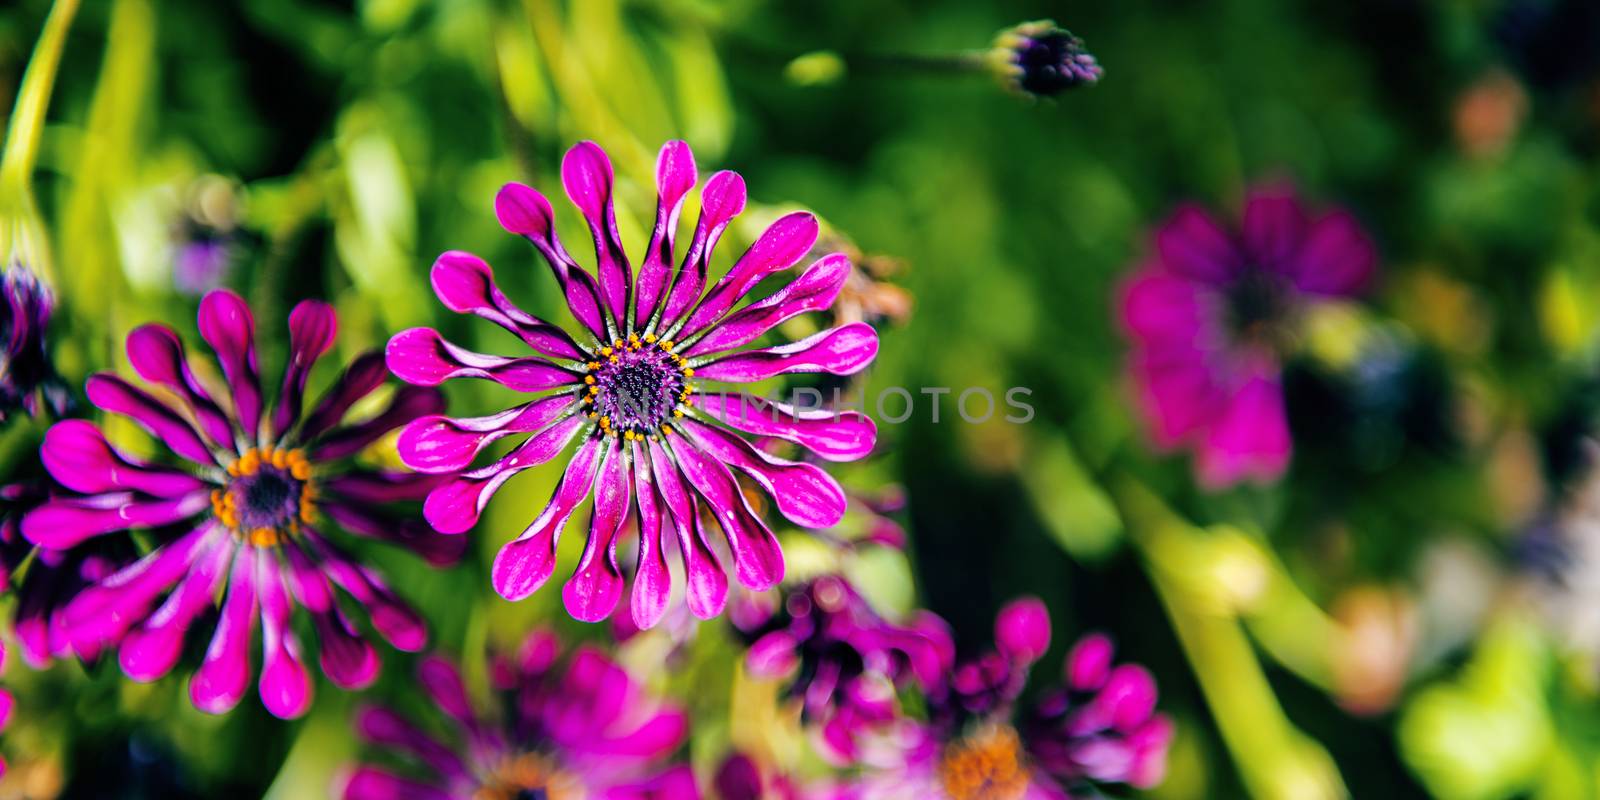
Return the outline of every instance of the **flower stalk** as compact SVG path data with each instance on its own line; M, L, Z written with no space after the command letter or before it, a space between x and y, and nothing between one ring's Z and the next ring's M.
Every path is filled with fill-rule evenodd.
M1132 540L1146 560L1149 574L1230 752L1251 795L1260 798L1340 798L1348 795L1330 755L1319 745L1295 728L1285 715L1237 618L1219 609L1213 598L1196 592L1196 582L1175 568L1174 558L1194 551L1200 532L1183 522L1150 490L1131 478L1119 477L1110 481L1112 495L1124 517Z
M50 11L24 74L7 131L4 152L0 156L0 255L9 260L20 258L28 262L32 268L48 277L53 276L47 237L33 197L31 182L46 114L68 31L79 7L79 0L57 0Z

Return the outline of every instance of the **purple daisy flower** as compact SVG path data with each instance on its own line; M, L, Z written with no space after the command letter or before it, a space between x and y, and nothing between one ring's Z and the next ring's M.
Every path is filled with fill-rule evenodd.
M19 408L31 416L38 414L42 406L58 417L66 413L71 401L65 385L56 372L46 347L45 335L55 304L53 292L22 264L13 263L0 278L0 421L7 419Z
M700 796L689 766L670 763L670 757L686 738L688 718L682 710L651 698L623 669L591 645L578 648L562 665L559 640L543 631L532 634L513 658L493 658L490 679L501 714L477 712L456 666L442 657L429 657L419 666L419 681L431 700L454 724L457 735L443 742L390 709L375 706L360 712L357 733L371 744L388 750L409 769L399 771L373 764L359 764L342 777L335 794L347 800L505 800L580 798L584 800L695 800Z
M1156 446L1166 449L1184 447L1194 451L1196 477L1205 486L1218 489L1246 480L1270 482L1286 470L1292 450L1279 369L1298 341L1303 313L1312 304L1353 297L1366 287L1375 269L1376 249L1350 214L1337 210L1313 219L1290 189L1267 186L1250 192L1239 231L1227 231L1204 208L1183 206L1157 231L1155 256L1138 269L1122 289L1121 320L1132 343L1129 364L1139 405Z
M898 718L898 691L914 687L926 692L939 692L954 659L954 646L944 622L931 613L921 613L908 625L895 624L879 616L844 578L828 574L784 591L778 608L760 605L765 598L753 598L734 615L734 622L752 641L746 660L753 676L786 680L785 693L800 703L803 717L817 727L820 752L831 761L848 765L858 759L861 737Z
M137 681L156 681L177 665L187 629L225 594L211 642L189 685L191 698L200 710L219 714L233 708L245 694L252 672L250 652L258 617L263 631L262 702L277 717L296 717L309 707L312 685L292 619L302 608L318 638L322 671L340 689L368 686L379 670L379 656L348 615L347 594L381 636L398 649L416 651L426 643L425 625L374 572L323 533L324 518L354 534L403 545L435 564L449 563L461 555L460 537L439 536L424 524L381 510L385 503L421 500L440 477L364 467L351 457L406 422L442 409L438 391L402 386L384 410L369 419L344 424L351 406L379 388L387 377L379 353L359 357L307 415L301 415L308 373L335 340L336 318L330 305L304 301L290 313L289 355L277 403L268 415L259 378L253 316L240 296L218 290L202 298L199 331L216 353L228 385L225 407L191 368L181 338L169 327L148 323L127 337L128 359L141 377L181 400L181 410L112 373L95 374L87 381L87 397L99 407L137 422L188 465L180 467L139 461L116 450L96 425L79 419L55 424L40 450L47 471L73 494L53 497L22 519L26 539L50 550L69 550L99 537L143 530L155 543L152 552L81 591L63 611L67 635L78 652L116 646L123 671Z
M1113 665L1111 643L1103 636L1091 635L1076 644L1065 665L1065 688L1047 694L1040 704L1019 712L1016 706L1032 665L1050 646L1050 620L1043 603L1030 597L1009 604L996 618L996 649L955 668L947 696L930 698L929 722L904 721L893 740L885 739L891 758L879 751L868 758L871 765L850 796L867 800L1060 800L1101 796L1097 791L1120 784L1147 789L1161 781L1173 728L1170 719L1155 713L1156 686L1148 671L1137 665Z
M569 150L562 165L563 186L588 223L596 248L598 278L578 265L556 237L552 206L540 193L522 184L507 184L496 197L496 213L505 230L526 237L546 259L581 330L577 337L516 307L497 289L489 264L465 252L447 252L436 261L430 278L446 307L486 318L516 335L534 354L508 358L474 353L447 342L432 328L399 332L388 344L388 366L402 380L429 387L457 377L481 378L539 397L495 415L469 419L429 416L409 425L398 441L402 460L422 472L450 472L468 468L485 445L509 435L527 435L508 455L439 486L426 501L424 515L439 532L458 533L471 529L493 494L516 473L556 458L575 439L579 443L549 504L527 529L500 550L493 567L492 584L505 599L521 600L541 587L554 571L557 539L576 509L593 493L594 509L581 559L562 595L573 617L594 622L610 616L623 594L624 574L616 555L620 532L636 506L639 555L630 608L639 628L650 628L663 616L671 591L667 552L675 545L682 559L690 611L702 618L715 617L725 605L729 582L702 510L720 526L740 584L760 591L778 584L785 566L778 541L744 495L734 471L742 472L773 497L779 512L803 528L828 528L843 516L847 499L838 484L819 466L774 457L737 434L784 439L834 461L854 460L871 452L877 433L872 421L855 411L802 410L742 393L706 393L699 381L750 383L786 373L852 374L866 367L877 353L877 335L866 323L846 324L787 345L742 350L787 319L830 306L852 267L842 255L823 256L776 293L740 308L734 308L764 279L796 264L816 241L819 226L811 213L789 213L766 230L719 281L711 284L707 273L715 246L729 223L746 206L744 182L735 172L718 172L702 189L700 217L680 266L673 261L679 213L698 177L691 151L682 141L663 146L656 169L659 198L654 233L636 275L622 249L614 220L612 167L602 149L586 141Z

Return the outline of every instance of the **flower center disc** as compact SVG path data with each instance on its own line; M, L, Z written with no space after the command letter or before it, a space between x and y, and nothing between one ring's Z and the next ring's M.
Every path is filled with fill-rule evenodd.
M619 340L600 350L600 359L589 362L585 383L589 385L584 401L589 407L588 415L596 418L603 432L631 439L655 435L682 413L678 406L687 399L689 391L686 379L694 374L681 357L672 352L673 343L669 341L657 342L652 335L643 338L631 333L627 340Z
M1029 788L1029 777L1020 757L1020 738L1011 727L995 727L974 733L947 748L939 768L940 781L951 800L1019 800Z
M570 775L556 767L549 759L537 754L526 754L505 759L473 794L473 800L574 800L581 796L578 785Z
M1288 345L1291 336L1290 325L1295 309L1293 290L1283 278L1261 269L1254 269L1246 272L1224 290L1226 316L1230 330L1240 339L1263 344L1281 351Z
M316 486L311 481L311 467L301 451L251 448L227 468L229 478L224 487L213 492L212 500L215 516L239 538L257 546L275 546L285 537L298 534L300 523L314 520Z

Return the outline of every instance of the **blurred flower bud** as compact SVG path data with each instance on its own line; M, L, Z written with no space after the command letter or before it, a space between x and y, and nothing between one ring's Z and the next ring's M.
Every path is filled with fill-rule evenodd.
M1334 605L1333 614L1344 634L1341 645L1333 652L1333 675L1336 693L1342 706L1356 714L1375 714L1391 708L1403 686L1419 634L1414 600L1404 593L1375 587L1358 587L1344 593Z
M992 66L1006 83L1016 90L1035 96L1053 96L1069 89L1098 83L1104 72L1094 56L1087 51L1082 40L1048 19L1023 23L1000 33L990 54Z
M1492 158L1503 153L1515 137L1527 112L1527 96L1520 82L1506 72L1496 70L1488 73L1466 88L1456 100L1453 111L1453 126L1456 139L1462 150L1473 158Z
M1035 597L1024 597L1009 603L999 613L996 620L996 644L1003 655L1018 662L1031 663L1038 660L1048 650L1051 636L1051 630L1049 613L1043 602Z
M0 402L0 422L20 408L30 415L38 414L41 401L46 410L59 418L69 410L70 398L66 385L57 374L46 347L45 333L56 303L53 293L28 267L14 262L0 277Z

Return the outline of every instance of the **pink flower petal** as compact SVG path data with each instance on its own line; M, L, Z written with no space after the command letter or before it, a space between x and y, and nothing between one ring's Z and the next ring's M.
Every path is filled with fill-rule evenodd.
M318 404L302 423L299 436L300 441L311 441L340 424L351 407L381 386L389 375L382 352L369 351L357 357L334 384L320 399Z
M254 340L255 326L248 304L238 295L226 290L216 290L207 294L201 301L198 317L200 334L216 353L230 388L241 428L247 440L253 440L258 436L263 402Z
M614 442L607 452L600 466L594 491L595 499L590 531L577 568L563 588L563 599L568 612L576 619L587 622L598 622L610 616L620 600L624 582L614 553L617 535L629 512L631 492L627 466L623 448L619 442Z
M563 185L568 196L584 216L595 245L600 290L606 306L619 327L624 327L629 297L632 287L632 271L617 231L613 203L613 169L605 152L590 140L573 145L564 157L561 170Z
M298 641L290 626L291 602L271 553L265 550L257 550L256 555L258 588L261 604L264 662L258 688L263 704L270 713L281 719L291 719L301 716L309 709L312 696L311 678L300 654Z
M63 496L48 502L25 515L22 524L23 536L32 542L46 548L66 550L96 536L142 528L152 528L188 520L211 507L210 493L203 490L169 499L142 500L132 493L120 493L81 497Z
M314 530L304 527L301 538L325 575L360 604L369 615L373 626L392 647L407 652L417 652L427 644L427 629L423 620L388 588L375 572L359 564Z
M482 354L461 348L444 340L438 332L429 328L413 328L399 333L392 337L386 349L386 361L391 371L402 380L415 385L434 386L455 378L473 378L489 380L517 391L535 392L575 383L581 378L578 374L539 357L512 358Z
M996 620L995 641L1000 653L1015 662L1030 664L1038 660L1048 650L1051 637L1051 624L1047 608L1042 601L1035 597L1026 597L1011 602L1000 610Z
M807 212L794 212L777 220L758 238L708 294L691 315L678 334L678 338L687 338L703 330L718 320L762 280L776 272L794 265L808 253L818 237L819 227L815 217Z
M1242 221L1241 239L1247 257L1261 267L1282 274L1290 264L1292 258L1300 248L1308 226L1307 214L1291 186L1284 185L1254 187L1247 198Z
M549 461L564 450L573 437L586 423L585 417L574 415L553 424L540 433L529 438L510 453L489 466L464 475L440 486L430 493L424 505L424 516L433 527L443 533L461 533L473 527L495 492L518 472Z
M98 373L91 376L86 383L86 392L91 402L104 410L126 416L137 422L175 453L200 464L214 465L216 461L211 451L195 430L178 414L162 402L111 373Z
M84 420L64 420L50 428L40 449L41 458L47 470L67 488L87 495L120 490L138 491L159 498L173 498L212 488L206 481L182 471L133 461L113 448L98 427Z
M639 630L649 630L658 623L666 611L671 591L671 577L662 543L662 516L666 513L655 487L655 480L649 459L642 442L633 442L632 447L633 477L639 512L638 517L639 536L637 562L630 603L631 619Z
M590 493L599 461L600 438L591 438L576 452L551 500L538 517L518 537L501 548L492 566L492 583L499 594L509 600L520 600L530 595L546 582L553 571L556 545L561 531L576 508Z
M1223 488L1245 479L1266 483L1276 480L1286 471L1293 450L1283 402L1282 390L1275 376L1259 374L1250 378L1236 391L1205 436L1197 455L1196 469L1200 482L1209 489Z
M468 775L467 766L451 749L389 709L378 707L360 709L357 715L356 728L360 736L369 743L383 747L400 750L426 764L436 774L444 778L464 777Z
M746 202L746 189L744 181L737 173L722 171L710 176L702 191L700 216L690 246L662 311L659 330L668 330L694 307L707 283L708 266L716 245L729 222L744 210Z
M1166 268L1190 278L1212 284L1222 284L1234 277L1244 265L1243 257L1228 232L1203 208L1193 205L1185 205L1177 210L1156 233L1157 249Z
M249 556L235 559L228 591L217 626L203 661L191 679L189 689L192 702L196 708L207 713L222 714L237 706L248 688L251 670L249 648L256 616L255 564Z
M127 335L126 348L130 363L138 374L146 380L169 388L185 400L202 430L216 446L232 448L234 435L232 423L197 379L190 368L182 341L174 330L164 325L148 324L136 328Z
M715 359L696 369L696 374L705 379L732 382L757 382L780 374L825 372L836 375L851 375L865 368L878 353L878 336L871 326L863 322L855 322L836 328L825 330L793 343L769 348L745 351Z
M295 306L289 317L289 359L284 372L278 403L274 411L273 422L274 436L281 436L287 433L298 420L302 407L307 380L316 361L333 346L337 332L337 318L333 308L326 303L315 300L305 300Z
M412 421L401 433L396 444L402 461L411 468L425 473L452 473L468 468L485 446L508 435L537 431L571 409L576 401L571 395L559 394L542 398L494 415L474 418L453 418L435 415Z
M453 795L445 789L399 776L385 769L363 765L341 779L335 793L343 800L452 800Z
M802 313L825 310L831 306L848 279L852 267L847 257L836 253L819 259L803 273L777 292L738 311L716 326L682 352L685 358L728 350L751 342L783 322Z
M126 632L147 617L150 605L187 574L194 559L227 533L219 527L209 523L157 548L142 558L89 586L70 601L63 612L61 625L70 638L72 649L80 653L96 653L120 641Z
M860 412L819 409L800 411L789 405L742 394L698 393L690 397L693 406L734 428L754 435L775 437L798 444L831 461L853 461L870 454L876 442L876 425Z
M729 589L728 577L715 552L710 546L701 524L698 503L685 485L682 475L670 456L655 440L648 443L653 477L666 506L670 512L685 570L687 603L692 614L701 619L711 619L720 614L726 603Z
M492 270L487 263L473 254L460 251L449 251L439 256L430 272L430 279L436 294L447 308L460 313L471 313L499 325L514 334L535 351L552 358L576 360L583 360L585 355L564 330L525 312L512 303L496 286Z
M841 521L848 505L846 494L836 481L824 470L813 464L789 461L763 452L740 437L719 428L685 420L681 425L702 448L723 462L742 470L761 485L773 499L781 514L797 525L815 529L832 527Z
M609 339L601 307L600 289L593 276L578 266L562 245L555 231L553 210L543 195L530 187L517 183L507 183L497 195L495 203L497 215L503 227L509 232L523 236L535 246L551 267L575 318L599 339Z
M683 474L706 501L725 533L734 559L737 577L744 586L756 591L763 591L776 585L783 578L784 562L781 547L772 532L750 508L738 484L722 463L690 444L680 436L669 437L671 449Z
M1296 255L1292 279L1301 291L1313 294L1343 297L1359 294L1367 288L1375 271L1377 258L1376 247L1352 216L1344 212L1333 212L1314 223L1301 249Z
M658 200L654 230L636 282L635 312L636 326L641 327L649 321L664 298L672 278L674 241L684 200L697 181L697 171L692 152L687 144L681 141L672 141L663 145L658 156L656 171Z
M171 671L181 654L185 633L200 613L212 607L215 595L227 573L235 548L232 542L224 538L218 541L202 554L177 588L158 609L137 628L130 632L119 647L119 662L125 674L134 681L147 682L157 680Z
M1096 691L1103 686L1111 670L1114 646L1107 636L1098 633L1085 636L1076 643L1066 659L1063 669L1067 685L1075 691L1084 692Z

